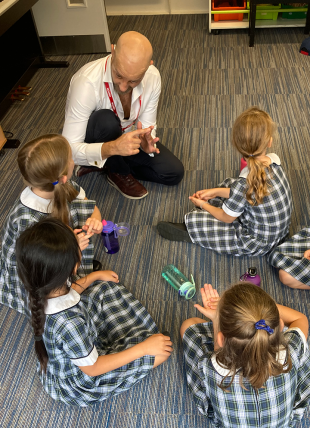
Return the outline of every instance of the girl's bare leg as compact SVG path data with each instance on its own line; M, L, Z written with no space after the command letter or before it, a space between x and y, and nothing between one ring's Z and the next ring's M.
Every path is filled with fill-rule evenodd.
M307 285L297 280L284 270L280 269L279 272L279 278L281 282L291 288L298 289L310 290L310 286Z

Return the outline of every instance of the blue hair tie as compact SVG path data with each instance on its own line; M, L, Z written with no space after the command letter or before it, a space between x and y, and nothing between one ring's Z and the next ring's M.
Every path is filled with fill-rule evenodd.
M253 154L251 154L247 156L251 157L255 157L254 156Z
M267 325L265 321L265 320L262 319L255 323L255 329L260 330L264 330L268 332L269 334L273 334L274 330L270 328L271 327Z
M59 183L59 182L60 181L56 181L51 184L56 185Z

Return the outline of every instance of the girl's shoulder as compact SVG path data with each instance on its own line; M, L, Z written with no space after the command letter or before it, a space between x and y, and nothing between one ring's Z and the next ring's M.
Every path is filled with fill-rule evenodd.
M75 181L71 180L67 181L70 183L75 190L79 192L79 193L76 197L76 199L83 200L85 199L86 195L86 194L83 188L76 183Z
M267 154L265 155L271 159L271 165L274 164L279 165L277 166L281 165L281 161L278 155L274 153L269 153L271 154Z
M290 349L290 352L292 359L297 359L295 360L299 361L307 354L309 357L309 349L308 344L306 338L304 334L298 327L294 327L287 330L284 334Z
M47 211L45 207L40 207L30 203L31 197L30 193L31 191L28 187L23 190L23 191L16 201L15 201L8 214L6 219L4 228L9 227L15 224L24 224L26 228L31 224L39 220L43 216L47 214Z

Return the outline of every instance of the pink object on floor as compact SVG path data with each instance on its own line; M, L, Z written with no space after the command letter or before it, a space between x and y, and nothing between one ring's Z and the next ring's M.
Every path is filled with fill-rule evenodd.
M240 173L247 165L247 163L243 157L241 160L240 169Z

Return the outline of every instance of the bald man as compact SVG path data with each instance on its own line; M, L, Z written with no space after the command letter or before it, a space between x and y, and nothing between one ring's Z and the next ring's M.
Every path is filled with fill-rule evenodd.
M161 88L161 80L159 72L153 65L152 57L153 53L152 47L148 39L139 33L131 31L120 36L116 45L112 45L111 55L87 64L74 75L71 81L67 99L65 119L63 134L71 145L74 161L78 166L76 174L80 176L86 173L100 170L107 173L108 182L124 196L131 199L141 199L148 195L147 189L137 180L144 180L172 186L177 184L183 179L184 171L182 163L166 148L161 144L156 136L156 125L157 109Z

